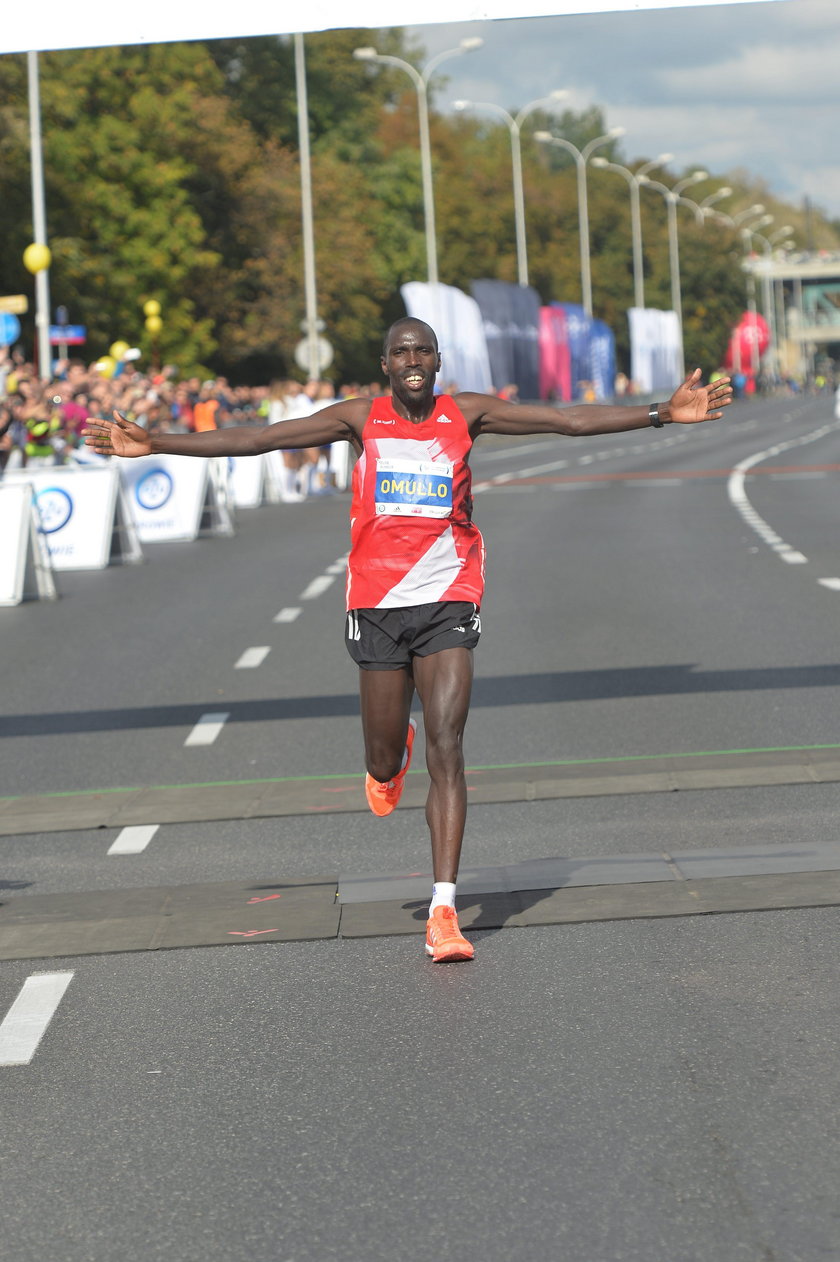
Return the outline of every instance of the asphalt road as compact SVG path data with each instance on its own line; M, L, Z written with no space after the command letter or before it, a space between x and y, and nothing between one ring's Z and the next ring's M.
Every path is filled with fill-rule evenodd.
M585 1262L815 1262L840 1257L837 908L825 908L479 932L473 965L431 967L415 937L288 943L0 963L0 1023L31 977L48 972L73 975L30 1062L0 1067L4 1139L0 1183L8 1262L132 1259L420 1260L447 1252L496 1260L564 1257ZM837 545L840 432L828 397L736 404L719 423L582 440L483 440L473 455L477 519L487 539L489 578L466 758L472 767L838 745L840 558ZM240 512L235 538L146 547L147 564L59 577L61 600L0 611L3 654L0 796L362 772L354 668L342 645L342 576L348 497ZM284 875L426 870L429 849L421 810L402 809L385 822L342 810L316 816L162 825L139 854L108 854L115 832L78 829L0 839L0 898ZM548 856L586 856L836 841L839 785L811 784L476 806L470 813L464 862L492 865ZM185 744L205 714L228 714L212 745ZM236 666L252 648L269 649L254 668Z

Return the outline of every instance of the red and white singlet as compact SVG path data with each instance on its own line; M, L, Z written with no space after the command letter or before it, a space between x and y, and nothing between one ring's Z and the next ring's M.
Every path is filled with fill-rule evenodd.
M467 460L473 442L465 419L450 395L438 396L432 416L420 425L398 416L388 395L374 399L362 433L363 451L354 468L352 481L351 546L347 574L347 609L394 608L444 601L468 601L480 606L484 587L484 543L478 528L472 523L471 474Z

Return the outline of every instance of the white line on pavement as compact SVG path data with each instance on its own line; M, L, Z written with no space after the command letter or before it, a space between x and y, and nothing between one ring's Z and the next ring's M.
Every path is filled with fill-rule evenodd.
M259 667L270 652L270 646L256 646L245 650L235 664L234 669L249 669Z
M24 1065L30 1062L73 976L73 972L36 974L28 978L0 1026L0 1066Z
M229 712L225 713L208 713L201 716L185 741L185 746L204 746L212 744L220 734L225 723L229 717Z
M124 855L141 853L146 848L160 826L158 824L149 825L129 826L123 828L107 852L108 855Z
M836 577L832 577L828 578L822 578L817 581L829 590L840 591L840 578Z
M776 445L750 456L735 466L730 474L727 490L730 501L753 531L783 560L790 564L807 564L807 557L784 541L755 510L745 491L746 475L750 469L789 449L815 441L838 428L837 424L827 424L810 433Z
M276 614L273 621L277 623L290 623L297 619L301 612L301 607L285 607Z
M300 599L305 600L314 599L325 591L334 583L335 579L332 575L325 574L313 579L300 596Z

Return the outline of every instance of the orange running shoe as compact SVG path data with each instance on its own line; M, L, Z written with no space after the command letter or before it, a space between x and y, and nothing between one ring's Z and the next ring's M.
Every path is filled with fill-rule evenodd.
M427 929L425 951L436 962L444 962L470 960L474 958L474 949L471 943L461 934L455 909L448 906L437 906L427 922Z
M383 783L376 780L367 773L365 783L365 790L368 803L372 812L381 818L392 813L399 801L402 794L406 775L410 766L413 746L417 725L413 717L409 722L406 740L406 757L403 767L391 781Z

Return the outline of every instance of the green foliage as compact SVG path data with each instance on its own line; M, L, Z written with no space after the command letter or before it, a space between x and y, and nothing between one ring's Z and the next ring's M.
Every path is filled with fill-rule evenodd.
M98 357L118 337L152 352L141 306L152 296L162 304L160 355L186 372L206 366L237 380L291 374L305 308L294 40L288 36L126 48L52 52L39 57L52 304L67 306L72 322L89 326L88 357ZM394 29L388 31L342 30L305 36L318 309L335 350L335 376L361 381L378 375L380 330L403 311L399 286L427 276L416 91L403 69L355 60L353 48L370 45L422 68L426 54ZM468 290L476 278L518 279L510 136L506 123L481 111L443 116L432 110L431 124L440 280ZM544 301L581 301L577 166L564 147L535 143L533 131L548 130L580 149L607 132L603 111L595 105L582 112L532 113L522 128L529 278ZM714 221L698 227L688 208L679 208L680 268L687 362L715 368L745 299L739 240ZM33 283L21 260L32 237L26 57L0 56L0 162L2 166L0 293L33 293ZM615 331L620 363L628 367L627 309L634 301L628 190L624 179L587 169L594 309ZM726 213L760 199L781 223L792 223L801 243L837 248L840 225L776 201L746 173L728 174L691 193L699 199L724 182L735 188ZM666 207L661 193L642 190L646 305L671 308ZM616 139L598 146L600 156L621 162ZM680 176L656 173L670 187ZM23 321L31 344L31 312ZM435 75L429 100L443 81Z

